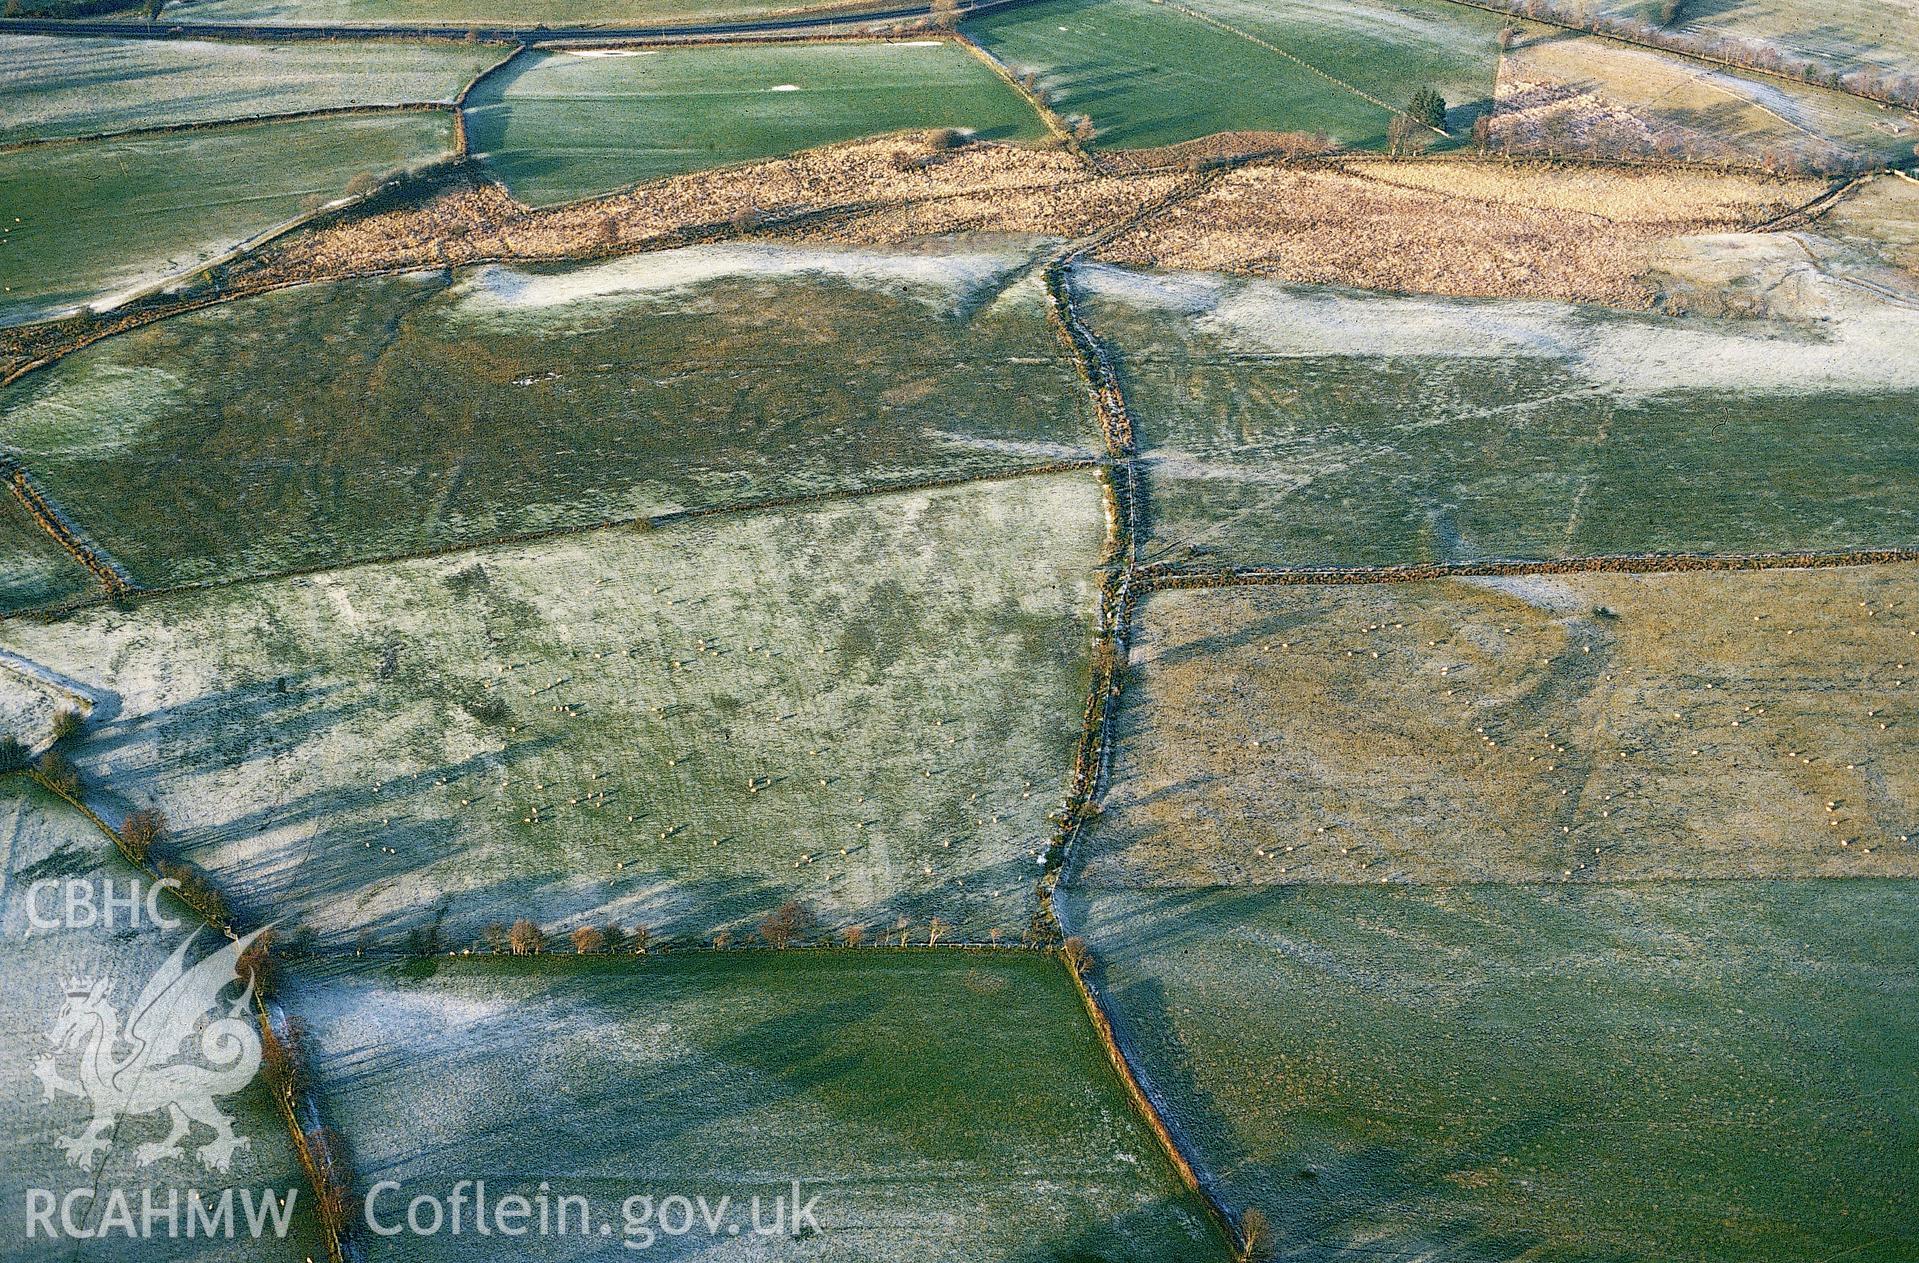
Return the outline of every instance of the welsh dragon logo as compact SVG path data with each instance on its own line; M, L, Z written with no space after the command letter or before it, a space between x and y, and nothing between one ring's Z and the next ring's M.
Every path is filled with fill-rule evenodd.
M77 1135L57 1139L70 1164L92 1171L119 1117L166 1111L171 1124L164 1139L138 1146L135 1158L141 1167L184 1153L181 1144L197 1121L215 1133L196 1153L206 1169L227 1172L234 1154L251 1142L233 1131L233 1120L213 1102L242 1089L257 1073L262 1055L260 1037L248 1010L253 994L250 980L231 1001L221 1002L221 993L239 985L238 958L262 931L256 931L190 965L185 962L198 930L186 939L146 985L122 1025L121 1014L108 1000L113 979L76 978L67 986L64 1003L46 1039L55 1052L37 1058L33 1069L50 1102L65 1094L90 1102L93 1117ZM59 1070L60 1059L78 1053L77 1078L65 1078Z

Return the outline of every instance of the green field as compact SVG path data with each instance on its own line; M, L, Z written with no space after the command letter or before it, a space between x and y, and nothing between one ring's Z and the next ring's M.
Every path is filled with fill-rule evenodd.
M1502 18L1435 0L1327 0L1280 6L1243 0L1204 0L1189 7L1290 53L1292 59L1165 5L1139 0L1054 0L995 13L966 24L966 30L1018 73L1034 71L1060 113L1092 117L1101 146L1125 149L1166 145L1229 130L1321 130L1350 147L1382 146L1392 112L1423 84L1437 86L1450 104L1448 127L1461 134L1490 103Z
M249 125L97 142L59 143L0 153L0 202L13 222L0 225L0 325L36 319L180 275L245 241L341 194L356 175L382 174L435 161L452 149L452 119L443 111Z
M535 204L564 202L679 173L768 157L870 135L941 126L965 129L989 140L1032 140L1045 136L1044 124L1022 97L976 58L944 41L917 40L904 42L747 45L670 49L559 51L529 56L481 85L467 103L473 152L522 200Z
M138 1165L136 1146L163 1139L167 1121L159 1114L124 1116L92 1173L70 1166L55 1141L80 1133L89 1116L86 1102L64 1095L49 1103L32 1070L36 1059L53 1051L46 1039L65 1000L65 987L76 976L111 980L107 998L125 1017L137 995L191 929L166 930L148 923L130 930L123 911L115 928L31 928L26 901L33 883L48 879L74 879L97 885L110 879L121 895L138 874L78 812L19 779L9 778L0 787L0 905L8 948L0 957L0 981L9 999L0 1026L0 1194L10 1209L0 1226L0 1259L44 1259L57 1257L245 1263L325 1257L310 1209L310 1195L283 1122L262 1082L218 1102L250 1144L235 1154L228 1172L206 1171L195 1155L212 1133L196 1124L181 1155ZM190 1187L215 1200L226 1190L297 1190L288 1232L281 1240L167 1239L129 1240L117 1234L78 1243L27 1237L26 1189L46 1189L63 1198L71 1189L100 1188L98 1201L79 1200L76 1217L88 1231L100 1229L109 1189L128 1188L137 1217L141 1187L170 1185L183 1191ZM59 899L42 893L40 916L58 916ZM76 1058L70 1052L57 1060L62 1076L73 1078ZM194 957L211 949L211 935L201 934ZM161 905L174 918L187 917L184 908Z
M519 0L173 0L165 13L176 21L241 23L422 25L527 27L636 26L754 19L766 15L868 7L855 0L832 4L806 0L535 0L534 4Z
M97 583L27 515L13 495L0 489L0 613L53 603L98 589Z
M1675 320L1546 303L1395 297L1209 276L1084 270L1091 323L1118 353L1150 482L1151 560L1286 564L1364 564L1677 551L1747 552L1919 543L1913 472L1919 468L1919 372L1906 348L1919 333L1914 308L1811 276L1819 322Z
M259 115L356 106L452 100L474 75L506 54L500 48L470 45L336 42L271 44L49 37L0 33L0 144L33 138L89 135L146 127L220 121Z
M585 1196L623 1238L618 1208L631 1195L733 1198L744 1221L749 1198L787 1190L794 1179L817 1201L818 1234L713 1242L703 1228L682 1237L660 1236L643 1257L756 1259L1017 1261L1224 1259L1224 1245L1122 1093L1061 966L1042 955L932 953L886 956L854 952L687 954L641 960L465 960L417 968L317 967L289 993L289 1005L308 1022L327 1105L355 1150L363 1188L388 1179L403 1186L374 1205L379 1218L416 1192L483 1177L498 1195L546 1180L554 1192ZM366 1240L371 1259L424 1260L498 1257L469 1235ZM577 1258L592 1252L577 1236L524 1242L516 1258Z
M1196 886L1317 882L1630 881L1707 878L1919 876L1919 754L1908 696L1919 651L1919 596L1908 565L1831 569L1641 575L1586 574L1481 580L1152 593L1142 605L1135 662L1121 716L1119 755L1100 819L1079 855L1088 881L1117 885Z
M143 582L159 584L272 572L642 514L1024 467L1090 453L1098 443L1070 365L1045 320L1043 294L1013 254L939 256L715 247L653 254L592 266L530 270L492 268L299 288L158 323L77 354L0 394L0 445L19 453L54 498Z
M1919 1164L1919 989L1919 883L1829 881L1569 888L1486 886L1453 889L1297 888L1261 892L1089 893L1072 897L1068 920L1093 941L1122 1034L1140 1051L1146 1075L1235 1207L1260 1207L1273 1227L1272 1257L1292 1259L1671 1260L1837 1259L1898 1263L1919 1251L1911 1173Z
M115 701L70 749L108 815L157 801L174 823L180 854L211 871L236 908L337 950L361 939L390 949L432 924L455 946L524 915L556 931L610 919L701 942L722 928L743 934L789 896L807 901L826 932L942 918L969 939L1024 932L1070 764L1085 690L1104 516L1097 479L1083 472L701 521L641 532L628 529L145 600L132 615L99 609L54 624L0 623L0 645Z

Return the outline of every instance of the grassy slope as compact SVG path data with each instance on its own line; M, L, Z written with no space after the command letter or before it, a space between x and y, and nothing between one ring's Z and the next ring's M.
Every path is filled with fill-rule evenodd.
M504 54L499 48L450 44L350 43L248 45L226 42L78 39L0 34L0 143L40 137L83 135L153 126L216 121L262 114L362 105L451 100L471 77Z
M1120 1091L1061 967L1043 956L842 953L682 955L641 960L444 962L427 977L392 968L320 969L294 986L289 1002L314 1032L318 1072L331 1111L354 1148L364 1183L390 1178L413 1190L444 1189L456 1178L485 1178L496 1194L547 1179L555 1191L585 1194L607 1215L631 1194L734 1197L744 1219L747 1200L802 1180L824 1231L807 1240L741 1238L715 1246L703 1232L658 1240L647 1256L863 1260L915 1257L986 1261L1222 1259L1225 1250ZM494 1257L471 1237L370 1242L373 1258L438 1259ZM592 1252L579 1240L528 1241L524 1258L573 1258ZM424 1115L414 1107L428 1095L438 1103ZM388 1050L368 1057L370 1034Z
M1521 886L1420 889L1293 888L1266 892L1102 893L1074 901L1069 915L1095 942L1123 1032L1143 1053L1146 1072L1233 1202L1265 1210L1281 1257L1327 1259L1385 1254L1472 1260L1851 1258L1892 1263L1919 1249L1910 1181L1919 1104L1909 1067L1919 1050L1918 884L1907 882L1788 882L1551 889Z
M311 1196L291 1149L285 1126L260 1082L218 1102L251 1144L236 1155L230 1173L206 1172L192 1155L211 1133L197 1125L187 1141L189 1154L142 1167L135 1163L135 1145L161 1140L167 1125L159 1115L125 1116L94 1175L66 1165L55 1139L77 1134L88 1116L85 1104L66 1095L49 1104L32 1072L35 1059L51 1050L44 1040L64 1000L67 981L80 975L113 980L108 998L124 1015L148 980L190 931L190 922L173 932L148 924L128 930L123 912L117 930L70 928L30 931L26 901L32 883L45 879L78 879L95 885L110 879L122 895L136 873L98 832L70 807L15 778L0 785L0 903L8 949L0 955L0 981L9 999L0 1022L0 1194L13 1210L0 1225L0 1258L61 1258L69 1248L99 1259L180 1260L233 1263L325 1257L309 1208ZM151 1186L164 1207L167 1190L196 1188L212 1199L226 1189L298 1189L291 1231L285 1241L126 1240L118 1236L74 1246L26 1239L25 1189L50 1189L57 1195L96 1184L103 1189L126 1187L139 1214L139 1189ZM89 1214L82 1200L79 1217L91 1228L99 1223L99 1205ZM42 894L41 915L56 913L58 897ZM74 1075L74 1058L60 1057L61 1072ZM162 904L172 917L188 916L177 904ZM215 940L203 932L197 950L208 951Z
M1351 146L1383 145L1391 113L1361 96L1247 40L1162 5L1136 0L1055 0L998 13L967 24L967 30L1017 71L1035 70L1061 112L1093 117L1102 146L1128 148L1164 145L1228 130L1323 130ZM1434 82L1460 110L1452 125L1469 129L1472 114L1491 97L1499 20L1491 15L1425 0L1275 6L1235 0L1209 0L1193 6L1279 47L1389 105L1400 106L1421 83Z
M23 381L0 400L0 442L22 453L63 505L148 584L266 572L686 506L706 506L1035 464L1090 450L1096 438L1033 281L1000 294L1018 256L925 257L711 248L536 273L494 268L465 273L453 284L427 275L290 291L168 321L107 342Z
M88 573L63 550L26 514L12 494L0 489L0 613L52 603L95 590L98 586Z
M1619 881L1705 877L1919 876L1919 798L1910 686L1919 681L1919 602L1908 566L1832 570L1637 576L1588 575L1507 580L1154 594L1144 603L1137 676L1123 720L1121 758L1087 862L1088 881L1177 885L1313 882Z
M256 125L93 143L55 144L0 155L0 201L14 218L0 247L0 323L20 322L106 297L118 291L184 272L244 240L340 194L356 173L382 173L431 161L451 150L451 118L443 113L418 113L387 117L361 117Z
M472 943L487 924L530 916L555 929L610 917L701 941L722 925L743 930L790 895L809 900L827 926L942 917L971 937L1024 931L1033 909L1033 882L1074 747L1104 524L1096 479L1081 473L700 522L647 533L624 531L151 600L129 616L101 610L54 625L0 625L0 645L118 696L118 710L72 750L109 808L160 801L178 831L184 853L211 870L242 910L347 946L362 932L394 948L407 932L438 920L451 943Z
M1915 543L1919 530L1908 495L1919 453L1910 421L1919 402L1890 331L1911 323L1904 307L1846 309L1812 335L1803 327L1630 318L1545 304L1405 299L1190 277L1166 285L1107 274L1088 310L1119 354L1152 484L1153 558L1312 565L1703 550L1737 552ZM1857 353L1838 353L1831 339L1856 339Z
M748 45L649 51L635 56L583 55L562 51L530 57L481 85L468 104L473 151L522 199L537 204L567 201L682 172L771 156L863 136L933 126L967 127L992 140L1036 139L1044 135L1043 123L1023 99L975 58L946 42L910 41L884 44Z

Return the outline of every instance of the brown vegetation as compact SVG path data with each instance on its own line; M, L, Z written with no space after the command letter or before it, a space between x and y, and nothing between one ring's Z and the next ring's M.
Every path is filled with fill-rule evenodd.
M530 920L523 918L514 922L507 934L507 944L512 954L522 956L538 954L545 949L545 936L535 923Z
M806 908L797 901L788 900L759 923L758 932L763 941L776 948L784 949L811 925L813 918Z
M1652 243L1672 236L1736 229L1764 221L1822 192L1823 183L1704 173L1455 161L1402 162L1366 160L1314 167L1251 167L1227 173L1205 192L1117 237L1097 253L1101 260L1137 266L1240 272L1289 281L1463 296L1548 297L1640 308L1650 306L1656 293L1646 279Z

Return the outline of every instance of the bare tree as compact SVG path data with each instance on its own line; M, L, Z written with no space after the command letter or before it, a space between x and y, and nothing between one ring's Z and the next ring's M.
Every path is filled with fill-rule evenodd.
M1066 939L1060 949L1061 957L1076 974L1084 974L1091 961L1090 949L1084 939L1079 936L1071 936Z
M928 947L936 946L940 938L952 927L940 917L934 916L930 921L928 927Z
M842 928L839 934L843 946L850 948L857 948L863 943L865 932L864 927L856 925L850 925Z
M649 928L643 924L636 924L629 933L628 940L633 952L642 955L647 954L653 936Z
M139 809L130 813L124 820L120 832L123 843L136 860L144 861L156 843L164 836L166 829L164 817L157 809Z
M521 956L538 954L545 949L545 937L541 930L529 919L521 918L513 923L506 938L512 954Z
M606 933L597 927L583 926L574 930L569 937L576 954L596 954L606 950L608 941Z
M775 948L784 949L800 934L810 927L812 920L810 913L798 901L789 900L760 922L758 931L761 938Z

